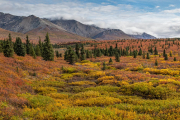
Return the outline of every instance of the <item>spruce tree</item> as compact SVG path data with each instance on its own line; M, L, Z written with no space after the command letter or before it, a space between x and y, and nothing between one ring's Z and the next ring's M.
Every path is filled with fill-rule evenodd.
M133 53L133 57L136 58L137 56L137 51L134 51Z
M141 57L142 53L141 47L138 54L139 55L140 55Z
M166 53L165 49L164 48L163 55L164 58Z
M126 50L124 48L122 54L124 56L126 56Z
M155 66L158 66L158 62L156 58L155 62Z
M76 56L77 56L75 52L71 49L69 57L69 64L74 64L76 60Z
M177 61L176 58L177 57L174 57L174 61Z
M172 56L172 52L171 50L169 54L170 56L171 58Z
M90 58L90 53L88 49L86 52L86 57L89 58Z
M81 61L86 59L84 47L82 44L81 53Z
M58 51L55 52L56 54L57 59L59 56L59 52Z
M30 46L31 46L28 35L26 37L26 54L30 54Z
M76 45L75 49L77 57L80 58L80 53L79 52L80 48L78 43L76 43Z
M102 70L106 70L106 66L105 62L103 62L103 66Z
M116 62L120 62L119 53L117 51L115 54L115 58Z
M35 53L37 56L41 56L41 52L38 44L37 46L36 44Z
M110 58L109 62L110 64L113 63L112 58Z
M21 40L21 38L17 37L14 45L14 49L15 53L19 56L25 56L26 52L25 48Z
M113 56L113 48L114 47L110 46L109 50L108 53L109 51L109 56Z
M10 32L9 35L9 40L12 44L12 38Z
M43 50L43 45L41 41L41 38L39 36L39 44L38 45L42 56Z
M54 51L52 45L51 45L48 33L47 32L46 37L44 41L43 48L43 52L42 56L45 61L54 61Z
M129 56L129 52L128 51L130 50L126 49L126 56Z
M116 42L116 46L115 49L118 49L118 46Z
M119 57L121 57L121 50L119 49L116 51L119 53Z
M30 56L31 56L35 59L36 59L36 55L32 44L30 44L30 48L29 52Z
M11 41L7 40L6 42L5 40L3 52L5 57L13 57L14 51L13 47L12 46Z
M66 49L64 56L64 60L66 60L67 62L68 58L68 51Z
M156 47L155 46L154 55L158 55L158 52Z
M104 55L104 56L108 56L108 49L106 48Z
M101 51L98 47L96 54L97 52L96 56L98 57L101 57L102 53L101 55Z
M168 60L168 56L169 55L165 54L164 60Z
M147 55L146 59L150 59L149 53L147 53Z

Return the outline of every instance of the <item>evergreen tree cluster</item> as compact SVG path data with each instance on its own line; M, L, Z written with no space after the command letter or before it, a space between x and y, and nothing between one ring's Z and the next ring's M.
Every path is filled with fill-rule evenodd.
M14 52L19 56L25 56L26 54L32 56L35 60L36 58L36 56L42 56L44 60L49 61L53 61L54 59L54 51L52 45L51 45L48 33L47 33L45 38L44 43L40 41L42 40L39 38L39 44L35 45L34 44L30 42L28 35L26 37L26 43L22 43L22 41L20 37L17 37L15 42L13 44L11 34L9 34L9 38L8 39L3 41L4 42L0 42L0 52L3 52L5 57L13 57L14 53Z

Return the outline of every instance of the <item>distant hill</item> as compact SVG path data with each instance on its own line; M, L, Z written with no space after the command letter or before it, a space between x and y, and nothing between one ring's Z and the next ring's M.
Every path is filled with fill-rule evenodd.
M134 38L130 36L122 31L118 29L109 29L111 30L107 30L100 33L93 37L94 39L103 40L111 40L126 39L132 39Z
M44 39L44 37L48 31L51 40L55 43L60 42L67 42L88 40L90 40L84 37L80 36L73 34L67 31L61 27L57 25L53 24L53 23L46 19L42 19L33 15L27 17L19 16L15 16L8 14L0 13L0 27L7 30L20 33L27 34L31 36L30 39L37 40L39 39L39 36Z
M0 28L0 40L4 40L4 39L8 38L8 34L10 33L13 39L14 41L16 37L22 37L20 38L25 39L26 35L25 37L25 34L14 32L10 31Z
M60 26L66 30L72 33L85 37L92 38L96 35L106 30L106 29L101 28L94 26L90 25L86 25L79 22L75 20L64 20L60 19L62 20L50 20L51 22L59 26Z
M42 39L48 31L51 40L55 43L62 42L72 42L88 40L96 39L99 40L108 40L129 39L135 38L140 39L154 39L155 37L146 33L135 35L129 35L118 29L108 29L97 27L93 25L86 25L79 22L75 20L61 20L63 19L57 20L44 19L31 15L27 17L21 16L16 16L9 14L7 14L0 12L0 28L18 33L21 33L31 35L31 39L35 41L39 39L39 35Z
M138 39L155 39L157 38L153 36L144 32L145 33L139 34L139 33L135 35L129 35L132 37Z

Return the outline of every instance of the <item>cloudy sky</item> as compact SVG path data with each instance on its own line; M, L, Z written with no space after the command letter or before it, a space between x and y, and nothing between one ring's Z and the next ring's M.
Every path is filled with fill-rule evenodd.
M74 19L79 21L85 24L95 25L103 28L107 28L120 29L127 33L133 34L145 32L155 36L159 38L170 37L180 37L180 0L0 0L0 12L9 13L14 15L27 16L32 14L42 18L47 18L58 19L62 18L67 19Z

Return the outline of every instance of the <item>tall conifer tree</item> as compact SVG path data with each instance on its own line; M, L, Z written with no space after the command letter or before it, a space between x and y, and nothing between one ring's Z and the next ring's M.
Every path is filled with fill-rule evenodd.
M26 53L24 45L21 40L21 38L17 37L14 45L14 49L15 53L19 56L25 56Z
M48 33L47 32L46 37L44 41L43 48L43 52L42 56L45 61L54 61L54 51L52 45L51 45Z
M14 51L13 47L12 46L11 41L7 40L6 42L5 40L3 52L5 57L13 57Z
M28 35L26 35L26 54L30 54L30 46L31 46Z

